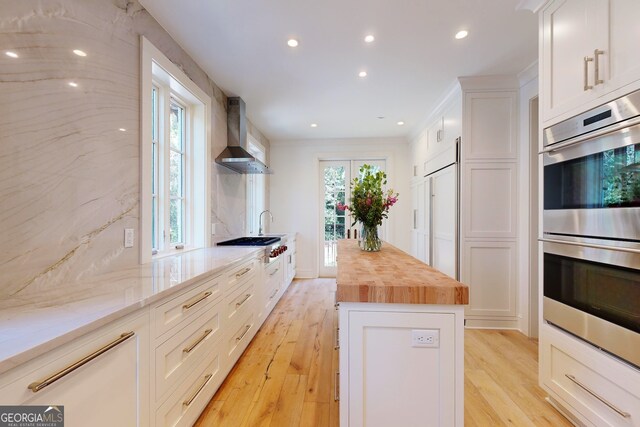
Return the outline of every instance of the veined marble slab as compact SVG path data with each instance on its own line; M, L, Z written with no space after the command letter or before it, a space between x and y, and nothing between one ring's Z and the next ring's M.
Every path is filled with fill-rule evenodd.
M28 297L9 298L0 300L0 374L85 334L137 310L169 296L201 280L215 275L228 267L250 258L264 249L257 247L213 247L192 251L179 255L157 259L153 262L94 277L82 285L50 288L39 294L32 294Z

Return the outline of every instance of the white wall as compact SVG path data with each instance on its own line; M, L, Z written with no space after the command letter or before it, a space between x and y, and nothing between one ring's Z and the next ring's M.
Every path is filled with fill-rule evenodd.
M275 219L270 229L277 231L297 232L297 277L318 277L319 242L320 236L319 215L320 191L319 182L319 160L328 160L371 158L385 158L388 178L388 186L400 194L398 203L390 209L387 241L405 251L410 251L410 219L411 205L409 183L411 168L409 143L403 138L369 138L361 139L306 140L296 141L271 141L270 166L274 173L270 178L270 208Z

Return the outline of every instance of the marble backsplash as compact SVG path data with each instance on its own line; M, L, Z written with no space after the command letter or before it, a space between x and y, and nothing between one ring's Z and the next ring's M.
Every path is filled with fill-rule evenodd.
M212 98L212 159L226 147L226 97L218 87L137 1L111 0L2 0L0 9L0 297L31 295L59 286L76 285L93 277L139 264L139 212L140 34L145 36ZM218 235L243 234L245 211L245 177L212 163L211 208ZM123 246L124 228L136 229L136 246L127 250ZM74 55L74 48L87 52L86 58ZM5 51L16 52L17 58L6 56Z

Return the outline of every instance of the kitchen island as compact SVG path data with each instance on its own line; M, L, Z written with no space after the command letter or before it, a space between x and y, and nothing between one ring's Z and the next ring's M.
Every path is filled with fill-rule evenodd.
M464 305L468 303L468 287L385 242L380 252L364 252L359 249L355 240L343 240L338 242L338 267L336 300L339 310L340 426L463 426L464 402Z

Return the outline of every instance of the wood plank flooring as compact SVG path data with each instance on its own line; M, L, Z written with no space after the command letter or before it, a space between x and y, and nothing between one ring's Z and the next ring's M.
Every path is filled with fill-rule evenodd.
M295 280L256 335L254 339L197 421L196 426L263 427L281 427L294 426L307 427L323 426L339 427L338 403L334 401L334 373L337 369L338 359L334 346L334 331L337 319L334 307L335 279L314 279L310 280ZM544 400L545 394L537 385L537 342L516 331L466 330L465 335L465 426L572 426L569 422Z

